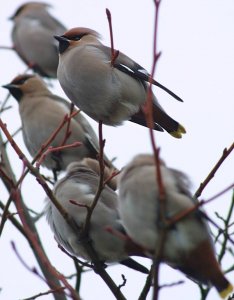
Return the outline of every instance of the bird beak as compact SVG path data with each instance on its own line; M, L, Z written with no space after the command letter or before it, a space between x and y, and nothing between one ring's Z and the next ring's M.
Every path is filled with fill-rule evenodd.
M59 36L55 35L54 37L59 43L59 53L61 54L69 47L70 43L70 41L66 38L62 36Z
M2 85L2 87L8 89L9 90L17 87L15 86L17 85L11 84L5 84L7 85Z
M57 41L62 42L67 42L67 39L66 38L62 36L54 35L54 37Z

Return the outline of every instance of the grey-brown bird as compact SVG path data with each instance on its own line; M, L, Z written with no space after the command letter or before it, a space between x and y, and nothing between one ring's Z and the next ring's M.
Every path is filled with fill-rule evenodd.
M119 211L122 222L127 233L133 241L143 247L150 257L159 251L162 229L162 223L159 219L160 213L160 208L163 204L160 204L159 187L155 176L156 172L153 155L138 155L124 168L120 175L119 188ZM222 272L215 255L214 246L206 220L204 212L198 209L194 212L189 214L176 222L166 230L161 256L164 262L175 268L177 268L190 277L201 283L208 284L212 284L218 291L223 299L231 292L233 288ZM165 193L164 202L165 217L168 221L180 213L185 212L194 207L197 202L191 195L189 188L189 178L182 172L166 167L163 161L160 166L163 185Z
M53 35L65 33L66 28L61 23L52 16L51 16L47 10L51 6L43 2L28 2L21 5L10 19L14 22L12 34L13 47L22 60L31 68L42 76L56 78L57 76L58 57L57 42L54 40Z
M19 106L19 111L22 123L23 138L26 146L30 154L34 157L41 147L58 127L66 115L70 113L70 103L58 96L52 93L47 87L43 80L37 75L25 75L20 75L13 79L11 83L3 86L5 89L6 87L18 102ZM67 136L67 126L63 127L50 145L56 147L73 144L75 142L80 142L83 144L75 148L66 149L48 154L43 162L47 168L53 170L54 174L58 171L65 170L69 163L82 159L86 157L96 158L99 150L99 144L96 134L87 120L80 112L76 116L71 119L69 131L71 132ZM104 156L106 164L111 166L111 162Z
M87 235L84 241L80 235L86 222L87 212L87 206L91 206L98 188L99 182L99 175L97 171L98 162L90 159L84 159L83 161L71 163L68 167L66 176L57 182L54 188L54 194L59 202L67 212L70 218L75 224L74 228L71 228L51 201L47 201L46 211L47 219L58 243L73 255L80 257L88 261L92 260L91 259L85 247L87 240ZM90 224L88 233L88 237L100 260L100 261L109 263L118 262L136 270L140 271L144 273L148 273L147 269L129 257L132 255L144 256L140 247L136 245L129 239L121 238L124 234L124 230L121 224L117 208L117 194L112 190L112 182L105 186L99 198L90 220ZM107 167L104 178L105 181L110 176L111 171ZM108 228L113 230L120 233L114 234L108 230Z
M148 81L150 80L150 76L145 69L144 69L130 58L120 52L112 63L112 53L111 48L105 46L99 41L100 36L97 32L88 28L74 28L59 36L54 36L59 42L59 54L58 79L64 91L70 100L89 116L97 121L101 121L105 124L115 126L122 124L123 121L128 120L144 126L147 126L143 109L147 96ZM153 111L154 129L162 131L164 129L174 137L181 138L185 130L183 126L169 116L160 105L153 94ZM153 83L173 95L178 100L182 99L154 80Z

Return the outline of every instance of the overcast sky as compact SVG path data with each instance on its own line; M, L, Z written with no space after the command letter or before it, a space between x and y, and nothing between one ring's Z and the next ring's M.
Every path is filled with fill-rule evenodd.
M233 120L234 108L234 90L233 86L234 74L234 0L198 0L194 1L182 0L163 0L160 8L158 47L162 54L157 66L156 79L179 95L184 99L184 103L179 103L168 95L156 89L155 92L160 102L167 112L186 127L187 133L181 140L173 139L169 134L155 133L157 143L161 148L161 155L168 165L186 172L192 180L194 192L221 155L224 148L232 145L234 134L234 124ZM152 1L119 1L109 0L63 1L47 0L53 7L50 12L69 28L80 26L93 28L102 35L104 44L109 45L109 29L104 9L109 8L112 14L115 48L125 53L150 71L152 66L154 6ZM0 285L3 289L0 294L0 299L7 299L11 300L25 298L47 290L47 286L39 279L25 270L11 249L10 240L15 241L19 252L26 258L30 266L35 266L36 262L27 243L8 222L0 242ZM121 128L104 127L104 136L106 140L106 152L109 157L117 157L116 164L121 169L135 154L151 152L148 129L126 122ZM160 292L160 299L199 299L199 291L195 284L185 278L182 274L163 266L160 278L162 284L174 282L182 279L186 282L181 286L165 289ZM51 260L60 271L70 275L73 271L73 266L69 259L59 251L47 224L43 218L38 225L41 237L45 244L46 250ZM207 199L223 189L234 181L233 171L234 167L234 155L230 155L202 195L201 199ZM115 266L108 269L117 283L121 283L121 273L125 274L128 284L122 290L128 299L136 299L144 283L145 276L128 270L124 267ZM25 66L13 51L0 50L0 85L8 83L18 74L25 70ZM81 295L84 300L99 299L114 299L108 289L93 272L88 272L82 278ZM11 45L10 34L13 25L8 19L22 2L21 0L2 1L0 13L0 45ZM28 176L22 187L24 198L28 205L38 211L43 210L45 194L35 182L35 178ZM224 216L231 201L231 191L205 207L209 214L215 220L215 211ZM17 103L11 98L10 103L14 108L1 116L11 132L20 126ZM21 163L9 146L9 152L18 177L22 171ZM59 95L64 96L59 84L55 80L53 91ZM1 201L6 201L8 196L0 182ZM29 157L19 133L16 140ZM213 288L208 299L220 299ZM0 102L6 95L6 90L0 88ZM234 263L230 258L225 260L224 268ZM234 283L233 273L227 276ZM97 123L91 121L96 131ZM42 299L52 299L51 295ZM143 264L148 264L147 260L143 260ZM43 173L49 173L43 168ZM11 210L16 211L12 205Z

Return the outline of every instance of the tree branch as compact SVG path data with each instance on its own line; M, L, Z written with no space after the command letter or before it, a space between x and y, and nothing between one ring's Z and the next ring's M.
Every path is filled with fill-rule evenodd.
M200 185L198 189L195 193L194 197L199 198L201 194L205 188L211 180L215 175L215 174L220 167L221 165L228 156L232 151L234 148L234 143L227 149L226 147L223 151L223 153L222 155L218 161L210 172L206 178Z

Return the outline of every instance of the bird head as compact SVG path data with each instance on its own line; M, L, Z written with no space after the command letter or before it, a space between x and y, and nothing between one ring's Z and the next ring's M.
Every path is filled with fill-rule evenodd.
M23 74L16 76L10 83L2 86L4 88L8 89L11 94L19 103L23 96L23 95L27 94L34 93L39 90L41 91L43 89L47 88L45 84L41 78L39 76L31 74Z
M17 19L25 15L30 14L32 13L30 12L41 10L48 10L46 9L52 6L48 4L43 2L28 2L19 6L17 10L15 12L10 18L9 16L9 20L15 21Z
M77 27L69 30L64 33L63 35L59 36L55 35L54 37L59 43L59 53L61 54L65 52L69 47L71 48L75 46L81 45L85 43L89 43L88 44L92 43L96 44L100 42L98 40L101 36L95 31L91 29L82 27Z

